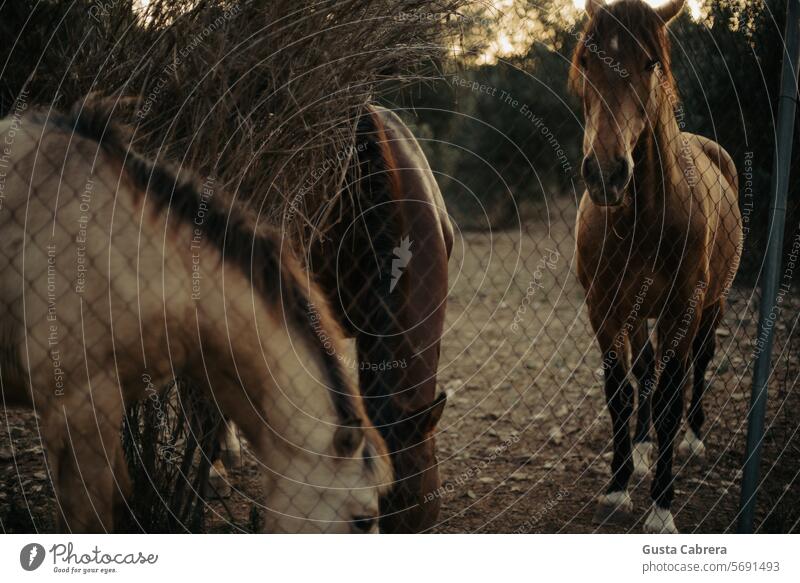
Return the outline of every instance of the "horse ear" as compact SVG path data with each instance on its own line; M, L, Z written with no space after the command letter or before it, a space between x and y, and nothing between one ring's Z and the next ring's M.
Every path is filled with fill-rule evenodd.
M601 8L605 6L605 0L586 0L585 8L590 17L593 17Z
M333 441L334 451L341 457L352 457L364 441L365 437L361 419L352 419L345 422L335 430Z
M656 12L663 22L666 24L681 12L685 4L685 0L671 0L655 9Z

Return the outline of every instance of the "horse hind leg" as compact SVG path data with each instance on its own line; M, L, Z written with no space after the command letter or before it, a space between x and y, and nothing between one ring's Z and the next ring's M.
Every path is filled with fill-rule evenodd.
M232 489L229 471L242 466L241 442L238 434L238 430L232 421L226 420L223 425L218 458L214 460L209 469L207 496L214 498L226 498L230 496Z
M229 475L225 466L221 458L213 461L209 469L206 493L206 497L211 499L218 498L216 499L228 498L231 494L232 489Z
M701 322L693 343L693 357L694 369L692 397L687 416L688 426L683 439L678 448L678 454L687 459L702 460L705 455L705 446L703 442L702 428L705 418L702 401L706 386L705 374L709 364L713 358L716 347L716 329L721 312L721 301L708 308L703 312Z
M649 337L647 322L643 320L631 333L632 370L637 382L637 415L633 451L633 479L639 480L648 475L651 469L653 445L650 435L652 420L651 396L655 385L655 353Z

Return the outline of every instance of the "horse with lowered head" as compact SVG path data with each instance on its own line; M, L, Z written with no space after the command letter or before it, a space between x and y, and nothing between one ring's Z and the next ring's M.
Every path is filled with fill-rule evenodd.
M601 521L633 509L627 486L633 474L640 478L649 473L651 412L657 440L656 467L651 489L652 507L643 526L649 532L677 532L671 510L674 494L673 450L684 409L683 386L694 372L686 435L678 450L689 458L700 459L704 451L702 427L706 369L715 352L715 332L723 313L724 299L738 268L742 242L741 217L737 202L737 173L731 157L720 145L706 138L682 131L676 118L677 92L671 69L667 23L680 13L685 0L671 0L655 9L641 0L623 0L607 5L600 0L587 1L589 20L573 57L570 86L582 98L585 122L582 173L587 189L580 202L576 225L577 273L586 293L590 321L602 354L606 397L613 433L612 477L606 493L600 497L596 517ZM633 449L629 426L633 411L633 389L627 377L631 359L638 386L637 421ZM647 319L655 320L657 353L650 342ZM609 60L621 66L610 67Z
M446 394L435 392L448 289L448 261L453 244L453 229L439 189L424 152L411 131L395 112L371 104L358 120L355 147L357 173L346 186L347 194L331 202L330 214L341 218L327 236L311 245L309 264L329 297L331 306L346 334L355 339L360 387L369 416L388 444L394 470L396 483L381 499L381 532L421 532L433 526L439 513L440 498L434 495L441 486L434 434L446 404Z
M396 112L370 104L356 122L353 172L340 197L333 197L319 213L331 218L333 225L312 240L306 260L347 337L355 339L356 361L329 347L329 353L358 372L360 388L368 415L388 444L396 482L380 499L380 532L398 533L421 532L434 526L440 507L440 480L434 433L446 404L445 393L436 394L436 382L448 287L448 261L453 242L453 231L440 191L421 146ZM240 446L234 430L228 424L221 438L221 457L211 466L209 478L213 493L225 495L231 490L227 471L240 457Z
M0 121L0 134L10 150L3 194L0 304L4 315L0 328L0 369L5 405L33 408L39 414L39 425L58 502L60 529L75 532L111 531L126 508L130 486L121 449L120 430L125 406L145 396L145 377L156 383L180 376L190 378L218 403L224 415L236 423L253 447L263 476L264 527L269 532L373 532L378 530L379 497L392 483L391 467L383 439L369 421L353 378L319 343L320 329L336 345L342 336L324 297L283 250L278 233L254 237L243 216L223 205L209 180L203 187L165 165L154 163L132 151L127 133L111 122L109 110L101 105L84 103L68 115L34 112Z

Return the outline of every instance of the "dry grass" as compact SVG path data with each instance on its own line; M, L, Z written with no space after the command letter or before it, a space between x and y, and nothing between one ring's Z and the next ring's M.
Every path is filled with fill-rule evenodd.
M457 32L460 18L443 16L456 13L469 0L282 0L239 2L220 0L183 1L151 0L143 13L135 11L131 0L79 1L69 3L23 1L3 4L0 10L0 31L6 41L0 55L4 65L0 87L1 114L6 115L21 92L29 104L64 108L93 91L119 100L120 117L133 124L138 147L149 155L187 165L205 176L212 176L233 196L252 205L272 223L286 222L285 229L295 240L307 240L313 229L336 220L326 215L327 203L341 192L350 164L355 121L366 104L387 87L433 75Z

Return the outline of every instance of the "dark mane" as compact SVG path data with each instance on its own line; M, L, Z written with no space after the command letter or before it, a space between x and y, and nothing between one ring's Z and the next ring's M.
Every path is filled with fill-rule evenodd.
M581 60L589 52L583 39L590 38L608 51L607 43L612 36L616 36L619 44L619 54L630 55L646 52L651 58L660 61L661 71L673 91L675 87L671 69L670 44L664 24L653 8L642 0L620 0L601 8L587 21L581 38L576 45L569 77L569 86L574 92L582 79Z
M403 215L397 202L403 199L401 178L380 109L370 106L359 119L356 130L358 142L364 146L358 154L360 180L353 186L358 194L359 205L364 209L379 208L383 211L366 213L364 229L368 239L362 243L362 248L370 250L364 262L378 267L364 284L373 290L371 300L361 300L367 314L369 339L358 336L357 343L370 342L369 354L377 361L391 362L395 358L396 342L405 342L405 335L395 338L396 331L403 328L397 321L398 315L403 313L403 304L409 282L407 278L401 278L394 293L390 292L386 281L381 281L381 277L392 273L393 251L406 231ZM402 412L395 402L397 388L403 385L403 369L389 369L377 375L368 370L360 370L360 382L369 416L380 429L385 439L391 442L394 438L395 425Z
M119 162L136 189L146 194L156 213L169 209L170 216L183 223L202 230L206 241L217 248L224 261L235 263L248 278L251 284L271 307L279 305L285 318L317 357L327 380L327 386L339 419L343 422L364 417L336 354L328 354L314 329L309 316L314 307L302 280L301 272L289 249L283 248L279 232L273 228L254 230L250 219L234 206L224 206L217 196L207 196L201 209L201 186L195 176L186 172L178 173L170 164L151 161L131 148L131 134L125 127L112 122L113 109L107 101L91 100L76 104L69 114L33 112L28 117L44 127L79 136L94 142L113 159ZM201 226L194 220L202 214L203 218Z

